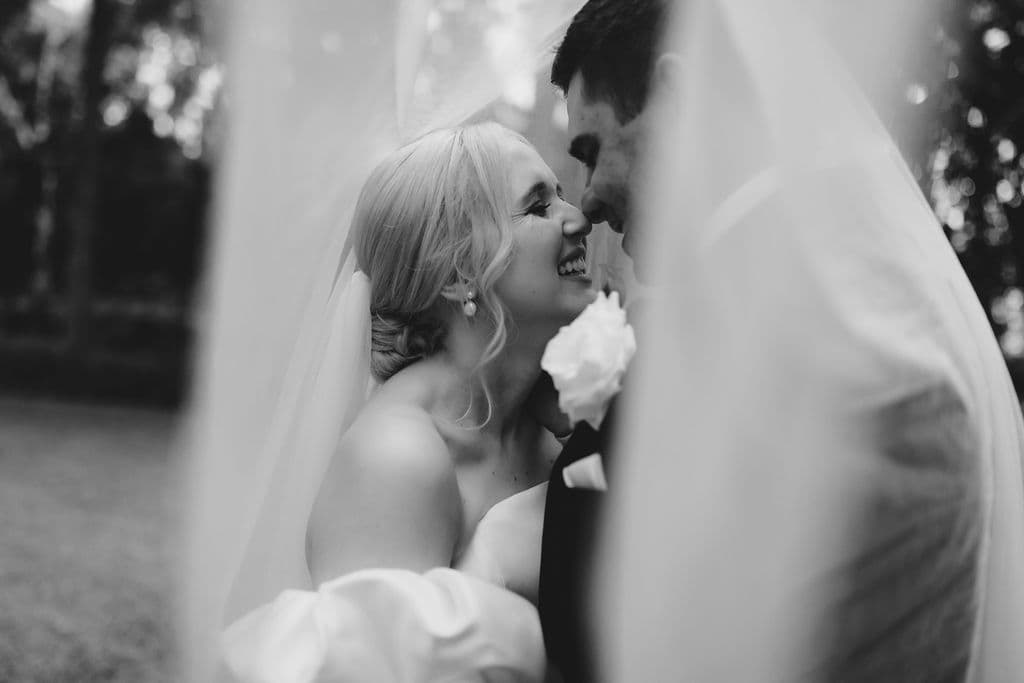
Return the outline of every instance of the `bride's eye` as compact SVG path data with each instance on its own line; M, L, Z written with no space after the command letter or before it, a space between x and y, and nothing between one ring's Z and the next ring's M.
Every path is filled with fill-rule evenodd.
M550 203L546 202L537 202L528 209L527 213L539 216L546 216L547 212L550 207Z

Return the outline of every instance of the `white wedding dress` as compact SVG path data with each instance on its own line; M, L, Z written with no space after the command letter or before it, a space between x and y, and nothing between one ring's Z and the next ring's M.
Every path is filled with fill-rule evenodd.
M370 569L353 572L319 585L282 591L274 600L249 612L227 628L222 641L225 663L231 679L240 683L330 681L511 681L528 682L544 680L547 664L537 610L526 600L505 589L501 573L491 558L503 540L504 524L517 523L508 516L522 510L517 501L529 506L543 505L546 483L516 494L498 505L514 504L486 535L475 537L459 561L459 569L437 568L423 573L394 569ZM534 566L539 566L539 548L522 550ZM497 512L493 508L484 519Z
M987 322L905 165L846 70L851 62L860 76L889 74L903 25L916 17L880 0L849 4L799 0L688 0L670 39L685 59L686 92L658 135L643 222L675 229L647 229L648 247L669 275L653 315L641 329L648 357L637 358L619 451L626 454L611 500L603 647L610 681L657 680L733 681L792 680L813 661L822 597L806 591L807 578L845 556L851 512L873 474L863 467L860 435L843 424L844 415L934 380L954 388L976 427L980 509L976 621L967 680L989 683L1017 680L1024 669L1024 581L1024 485L1020 412ZM221 674L225 641L228 667L246 680L535 680L544 671L539 629L532 606L495 585L443 567L423 574L369 569L312 587L302 561L305 516L332 447L359 405L367 387L366 364L338 349L359 348L366 336L366 317L350 316L359 281L342 255L348 216L366 173L383 154L421 131L462 120L519 78L515 68L550 46L581 1L382 0L359 3L251 0L228 7L230 143L222 159L207 310L188 434L189 514L182 623L185 680L208 681ZM850 35L838 40L812 19L813 8L829 6ZM459 12L468 20L457 40L444 34ZM831 51L851 46L845 66Z
M543 681L546 661L537 614L529 604L511 593L451 569L435 569L422 574L398 570L363 570L324 583L315 591L286 590L271 603L258 608L228 628L223 641L226 661L232 680L249 683L265 682L462 681Z

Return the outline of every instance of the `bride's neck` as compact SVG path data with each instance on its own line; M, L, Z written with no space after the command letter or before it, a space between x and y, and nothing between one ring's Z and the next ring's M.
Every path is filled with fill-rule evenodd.
M509 340L497 356L482 368L476 368L491 336L469 326L452 330L447 339L444 360L453 369L456 379L454 391L463 395L462 406L469 406L469 411L460 421L469 424L479 425L486 421L485 431L503 435L515 429L521 420L526 400L541 374L540 361L548 336L517 333L515 340Z

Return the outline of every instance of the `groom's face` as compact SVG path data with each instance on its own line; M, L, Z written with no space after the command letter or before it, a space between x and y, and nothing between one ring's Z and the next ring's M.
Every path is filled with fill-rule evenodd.
M632 256L636 236L635 223L631 214L632 200L637 190L637 154L643 147L647 126L647 118L644 112L623 124L618 119L612 104L600 98L591 99L584 92L583 76L578 72L571 82L566 95L569 120L570 154L582 163L586 170L586 184L581 203L581 209L593 223L606 222L613 231L623 234L623 249Z

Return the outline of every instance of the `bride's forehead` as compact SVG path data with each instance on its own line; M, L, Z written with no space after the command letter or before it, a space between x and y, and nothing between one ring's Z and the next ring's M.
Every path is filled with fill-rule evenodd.
M535 149L522 141L513 139L503 146L503 160L510 187L513 191L525 191L540 181L554 183L553 173Z

